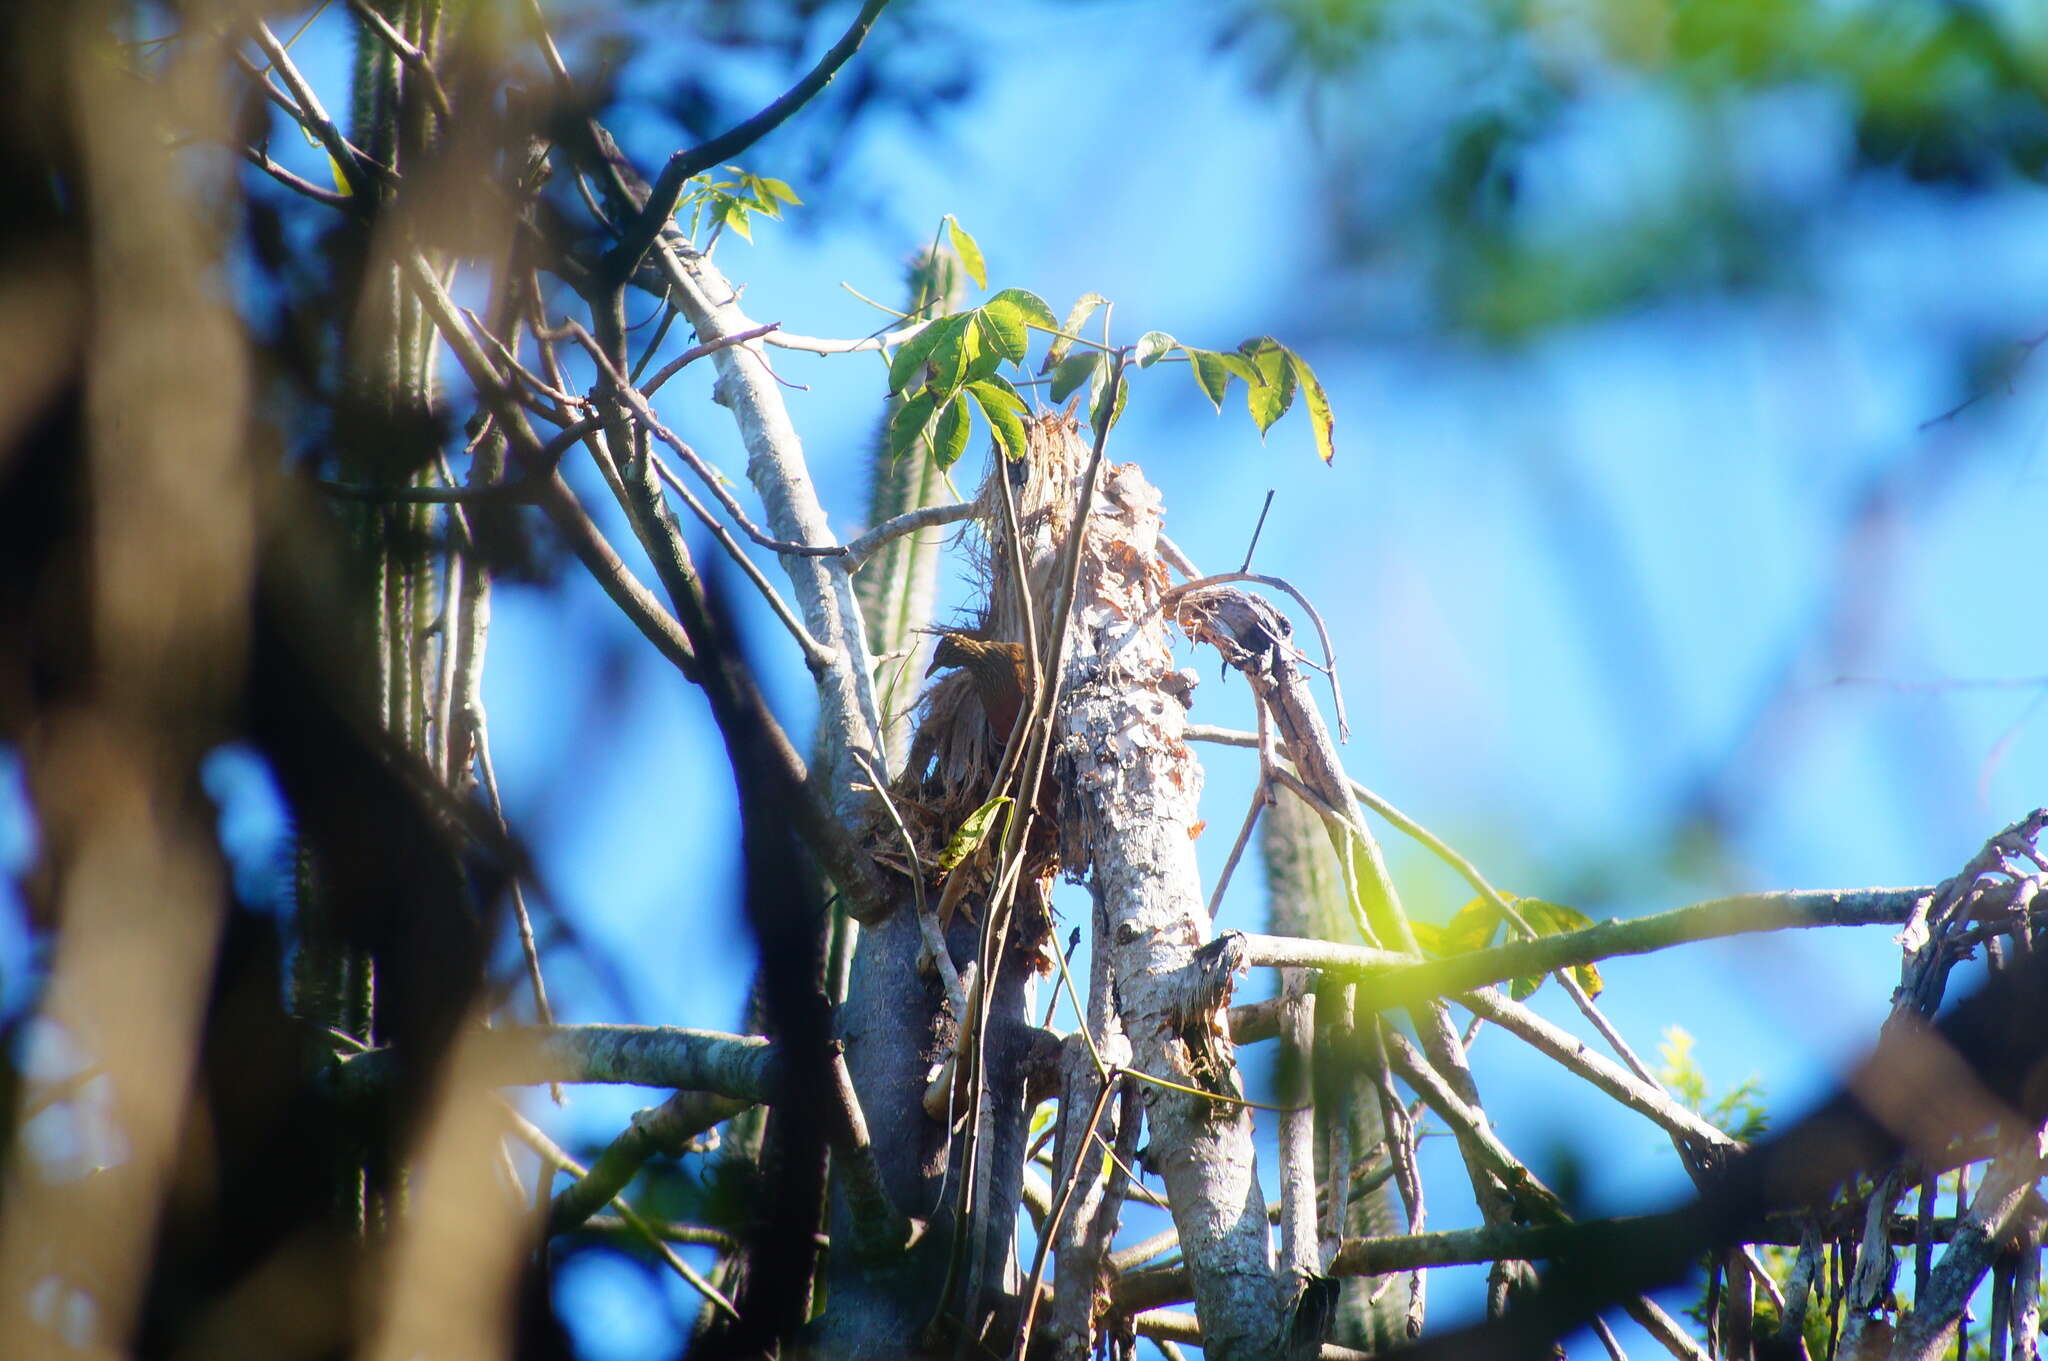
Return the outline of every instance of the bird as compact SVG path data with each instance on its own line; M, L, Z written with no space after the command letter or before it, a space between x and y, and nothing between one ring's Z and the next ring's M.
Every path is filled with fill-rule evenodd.
M984 640L965 632L942 632L926 675L955 666L968 672L998 743L1007 740L1024 705L1028 684L1026 653L1021 643Z

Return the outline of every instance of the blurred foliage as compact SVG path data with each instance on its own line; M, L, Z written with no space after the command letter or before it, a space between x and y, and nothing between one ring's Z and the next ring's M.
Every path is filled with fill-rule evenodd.
M1247 63L1257 89L1304 98L1326 175L1328 216L1338 257L1367 276L1377 301L1420 322L1445 322L1503 338L1671 293L1787 286L1814 245L1815 227L1867 180L1936 193L1982 192L2039 182L2048 159L2048 9L2024 0L1492 0L1241 0L1218 37Z
M672 125L649 143L667 148L678 142L702 142L751 116L807 70L842 30L854 6L820 0L633 0L642 22L625 32L607 22L601 52L593 53L614 76L623 106ZM888 23L875 26L860 53L795 120L776 132L774 172L822 188L847 164L857 136L869 126L900 119L928 129L975 89L978 65L969 34L947 7L922 0L894 0ZM853 193L823 196L823 211L867 212L872 205L856 185ZM567 16L586 8L596 17L609 6L549 6Z
M1754 1141L1767 1132L1769 1121L1761 1078L1753 1074L1717 1097L1712 1091L1693 1053L1695 1042L1691 1034L1677 1025L1666 1027L1660 1047L1658 1077L1684 1105L1716 1127L1743 1141Z

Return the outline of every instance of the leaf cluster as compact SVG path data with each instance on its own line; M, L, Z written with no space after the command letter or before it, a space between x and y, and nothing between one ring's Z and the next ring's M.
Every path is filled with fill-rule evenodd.
M801 205L802 201L786 182L779 179L754 175L733 164L722 167L733 178L718 179L711 171L687 181L676 211L678 218L686 211L689 215L687 232L694 242L706 225L715 230L729 228L748 242L752 241L750 215L757 213L780 220L782 204Z
M1419 921L1411 922L1411 928L1426 955L1441 958L1491 947L1505 923L1498 910L1484 897L1473 897L1441 926ZM1589 928L1596 923L1575 908L1544 900L1508 896L1508 900L1539 937L1557 935ZM1574 979L1589 997L1597 997L1605 986L1597 967L1589 963L1571 967ZM1545 974L1512 979L1509 990L1514 1001L1524 1000L1541 987Z
M1197 386L1220 412L1232 379L1246 385L1248 410L1261 436L1302 397L1313 428L1319 457L1327 464L1334 458L1334 414L1324 385L1301 356L1268 335L1249 339L1230 352L1186 346L1164 331L1146 331L1132 347L1112 348L1105 320L1102 342L1085 339L1080 330L1110 301L1098 292L1083 293L1061 321L1041 296L1020 287L996 292L979 306L936 319L898 346L889 360L889 394L902 399L888 429L887 455L899 459L916 448L928 449L940 468L949 468L963 455L973 426L970 411L979 411L992 438L1009 458L1022 458L1025 448L1023 417L1030 408L1017 388L1042 383L1055 407L1088 387L1090 422L1099 421L1114 365L1130 360L1143 370L1168 359L1188 364ZM965 272L978 288L987 288L986 259L972 236L949 214L942 224ZM1026 374L1033 330L1050 337L1032 380L1013 380L1001 371L1007 363L1015 374ZM1130 388L1119 383L1109 423L1119 420Z
M1767 1132L1769 1117L1763 1102L1764 1090L1760 1076L1753 1074L1722 1094L1715 1097L1693 1054L1695 1040L1684 1028L1674 1025L1666 1028L1659 1050L1661 1065L1657 1076L1690 1109L1737 1139L1752 1142Z

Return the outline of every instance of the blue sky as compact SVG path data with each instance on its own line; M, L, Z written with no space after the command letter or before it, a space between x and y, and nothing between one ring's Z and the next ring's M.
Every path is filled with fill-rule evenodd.
M1681 299L1498 347L1368 312L1377 289L1335 273L1317 207L1326 193L1294 104L1261 99L1173 6L1014 6L982 13L988 80L936 137L908 127L871 134L841 178L882 195L887 213L809 231L772 225L719 249L753 316L813 335L858 335L880 320L838 286L891 298L901 261L951 211L980 239L994 287L1029 286L1059 307L1086 289L1109 295L1124 339L1156 327L1208 346L1271 331L1315 362L1337 405L1339 457L1321 468L1299 414L1260 439L1238 408L1217 417L1177 370L1143 374L1112 449L1162 486L1171 535L1203 564L1236 565L1266 489L1277 491L1257 563L1311 593L1334 633L1355 732L1351 772L1459 846L1512 892L1570 900L1595 917L1654 911L1735 889L1933 882L2048 791L2048 737L2033 688L1939 689L1951 680L2040 677L2048 667L2026 636L2029 532L2047 508L2043 389L2026 377L1939 428L1918 427L1959 400L1951 344L1960 333L2033 335L2048 308L2047 201L2036 191L1951 201L1880 182L1846 191L1822 227L1816 270L1780 296ZM637 657L608 771L560 790L564 748L534 737L573 704L568 659L623 624L506 599L493 643L492 712L515 802L551 809L550 862L565 900L619 952L661 1021L732 1026L746 980L747 945L732 936L718 750L694 695ZM1605 1007L1643 1053L1679 1024L1717 1089L1756 1075L1787 1117L1875 1034L1897 971L1883 930L1718 943L1608 967ZM1491 1113L1538 1169L1575 1155L1592 1209L1642 1209L1683 1189L1674 1156L1655 1130L1494 1034L1474 1054ZM1597 231L1639 193L1620 172L1685 152L1684 129L1643 116L1648 95L1623 90L1592 107L1545 156L1540 190L1564 230ZM873 363L783 356L791 410L841 532L860 530L861 458L883 388ZM1823 98L1785 95L1746 124L1751 175L1823 185L1843 137ZM1709 781L1740 811L1726 861L1711 875L1676 873L1663 843L1689 791ZM1207 764L1205 868L1214 875L1251 789L1245 754L1212 751ZM730 470L742 463L721 412L676 389L663 406L678 430ZM1424 912L1455 909L1464 890L1397 839L1389 845L1410 901ZM1247 726L1244 692L1204 671L1196 719ZM591 1331L594 1355L655 1355L667 1339L643 1324ZM1435 1149L1434 1227L1470 1222L1447 1150ZM792 726L807 710L787 647L765 626L753 643L790 681L777 695ZM1842 534L1872 484L1897 486L1897 505L1843 551ZM636 1102L579 1096L569 1122L600 1137ZM1264 918L1256 878L1239 877L1218 923L1256 929ZM1477 1306L1471 1271L1436 1286L1440 1321ZM773 140L746 158L757 173L780 174Z
M1506 890L1573 903L1595 918L1655 911L1731 890L1932 883L2048 793L2048 663L2039 640L2038 527L2048 521L2048 385L2028 369L1950 422L1921 426L1962 399L1954 359L1959 338L2037 335L2048 312L2048 195L2013 185L1970 198L1831 177L1844 137L1825 91L1787 91L1742 112L1744 174L1830 204L1794 286L1744 297L1686 296L1498 345L1420 321L1387 280L1344 268L1322 211L1334 191L1293 99L1260 97L1180 5L994 6L967 17L987 66L980 91L932 132L902 123L869 130L838 177L882 210L777 225L718 248L753 317L813 335L863 335L882 320L839 286L891 299L904 258L954 212L985 249L993 287L1027 286L1060 308L1085 289L1111 297L1120 339L1158 328L1210 348L1271 332L1315 364L1336 405L1339 457L1322 468L1299 412L1260 439L1236 402L1219 418L1178 368L1143 373L1111 448L1163 488L1169 533L1209 571L1237 565L1267 489L1277 492L1256 563L1308 591L1332 629L1350 707L1350 772L1464 851ZM632 1015L565 949L547 960L559 1017L737 1028L752 961L734 905L729 777L702 703L582 578L557 591L499 591L485 688L500 779L555 902L628 985ZM1788 1118L1874 1035L1897 971L1883 930L1723 942L1608 966L1604 1006L1643 1053L1679 1024L1717 1088L1760 1075L1775 1113ZM1540 1169L1576 1155L1593 1210L1643 1209L1683 1188L1674 1157L1655 1129L1491 1033L1474 1052L1483 1091L1507 1141ZM1654 92L1618 82L1533 154L1530 195L1561 235L1598 233L1663 191L1654 170L1694 150L1697 129L1661 113ZM780 357L792 414L839 532L861 530L865 460L884 386L871 358ZM671 1328L627 1269L582 1263L563 1286L582 1344L607 1361L666 1354ZM736 477L745 464L730 423L693 369L658 404L675 430ZM1248 754L1207 749L1205 871L1216 873L1252 788ZM1733 812L1722 859L1687 863L1669 851L1673 820L1702 787ZM750 638L786 724L808 730L804 673L785 637L757 619ZM547 1122L580 1140L604 1139L654 1094L583 1088ZM1391 834L1388 851L1414 910L1443 914L1467 893ZM1203 674L1195 719L1249 727L1246 694L1191 654ZM1472 1222L1457 1172L1431 1150L1433 1228ZM1257 876L1238 876L1218 925L1263 925ZM261 844L261 801L228 778L228 819ZM620 130L646 165L671 150L675 135L649 122ZM1439 1324L1476 1304L1469 1272L1435 1288ZM743 161L814 196L769 139ZM0 855L16 860L27 840L0 798ZM1577 1016L1546 988L1540 1009L1577 1029ZM1358 164L1359 178L1404 174L1398 162Z

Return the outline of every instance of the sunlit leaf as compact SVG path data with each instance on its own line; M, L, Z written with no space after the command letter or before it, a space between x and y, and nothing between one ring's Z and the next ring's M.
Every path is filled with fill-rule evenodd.
M1022 402L1010 388L999 379L971 383L966 390L979 407L1006 456L1012 459L1024 458L1027 447L1027 437L1021 414Z
M970 432L971 423L966 403L956 400L951 400L938 411L933 435L934 455L937 467L942 470L949 468L964 454Z
M1107 364L1106 356L1097 351L1087 351L1082 353L1070 355L1061 362L1054 373L1050 393L1050 400L1056 405L1062 402L1085 383L1090 381Z
M902 343L891 361L889 373L889 393L893 395L911 386L933 347L942 336L940 329L942 318Z
M1013 301L993 299L975 312L987 350L1020 366L1028 349L1029 334L1024 309Z
M1247 402L1250 413L1262 436L1291 406L1295 391L1295 376L1286 351L1270 338L1260 338L1240 346L1240 352L1250 359L1264 385L1248 387Z
M1217 352L1187 348L1186 352L1190 360L1189 367L1199 388L1212 402L1220 414L1231 371Z
M1229 352L1219 352L1217 356L1228 372L1243 380L1250 386L1262 386L1266 384L1266 380L1255 365L1241 353Z
M1020 415L1029 411L1029 405L1025 399L1007 379L998 375L987 379L977 380L975 386L984 388L990 396L999 401Z
M951 243L965 271L978 288L986 289L986 269L983 254L974 238L962 228L952 214L947 214L945 218Z
M1327 393L1310 366L1290 349L1285 352L1291 373L1304 397L1315 439L1319 458L1327 465L1334 460L1334 416Z
M1073 342L1070 338L1078 335L1081 327L1096 309L1106 304L1108 300L1098 293L1086 292L1076 301L1065 321L1058 329L1065 334L1055 339L1040 367L1040 373L1048 372L1064 361Z
M960 313L945 317L935 323L933 329L940 332L932 347L929 357L931 374L930 383L942 396L956 389L966 378L968 367L979 352L979 330L972 313Z
M1411 920L1410 927L1420 949L1427 955L1434 957L1443 955L1443 929L1434 924L1419 920Z
M787 183L779 179L770 177L760 177L756 182L770 197L792 205L800 205L804 202L797 196Z
M1485 948L1490 944L1501 924L1498 913L1484 897L1474 897L1458 910L1443 927L1441 937L1442 950L1446 956Z
M1139 338L1133 355L1140 368L1148 368L1176 347L1177 343L1172 335L1160 331L1149 331Z
M1587 929L1595 924L1579 909L1539 899L1520 898L1515 900L1515 906L1532 928L1540 935L1552 935ZM1591 996L1598 996L1605 986L1596 966L1589 964L1573 966L1574 980Z
M721 204L720 217L724 223L741 237L751 243L752 239L747 210L744 204L736 198L725 198Z
M937 868L942 871L949 871L955 868L985 841L1003 807L1011 802L1011 798L1006 795L993 798L968 815L950 839L938 857Z
M887 441L887 454L892 459L901 458L916 444L932 417L937 400L927 388L904 403L890 422Z
M984 308L992 307L999 304L1016 308L1028 323L1049 331L1057 328L1057 321L1048 304L1036 294L1024 289L1010 288L998 292L990 297Z

